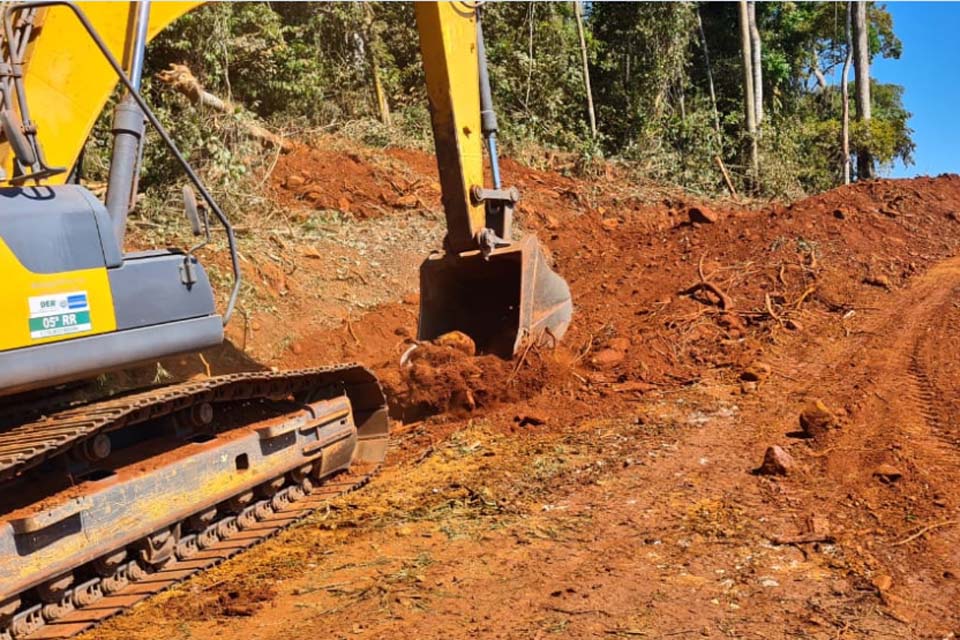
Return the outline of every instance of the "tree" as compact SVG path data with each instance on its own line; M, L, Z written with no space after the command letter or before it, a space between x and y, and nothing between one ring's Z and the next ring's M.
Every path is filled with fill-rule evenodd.
M858 0L853 3L854 7L852 23L855 79L855 98L857 113L857 119L868 139L862 142L857 151L857 173L858 179L869 179L874 177L874 171L873 160L869 146L869 136L871 113L869 28L867 20L867 2L863 0Z
M363 41L369 56L374 94L381 122L389 126L391 122L389 103L383 85L381 74L381 63L380 63L382 43L380 39L372 2L367 2L363 4L365 10L364 31Z
M754 108L755 112L755 121L758 131L763 119L763 80L762 63L761 40L756 17L756 0L749 0L748 5L748 12L750 36L751 62L753 77Z
M596 139L597 133L597 129L590 78L589 67L589 59L584 31L582 5L580 0L574 0L574 8L583 69L584 86L586 95L588 116L590 124L591 136Z
M754 89L753 61L751 43L749 8L746 0L739 0L739 15L742 57L744 108L751 175L752 180L757 180L759 175L759 165L757 135L756 108Z
M841 76L842 106L842 166L844 184L850 184L850 146L849 123L849 93L848 89L849 79L849 70L853 56L852 45L852 2L848 0L846 4L845 19L845 26L846 48Z
M704 66L706 74L713 117L714 127L717 136L718 150L722 150L723 145L722 132L721 128L715 88L708 46L704 29L699 5L697 5L696 12L696 16L701 46L704 58Z

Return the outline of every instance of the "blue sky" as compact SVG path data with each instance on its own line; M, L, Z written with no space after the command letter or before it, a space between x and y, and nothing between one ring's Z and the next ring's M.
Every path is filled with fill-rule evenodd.
M877 81L900 84L905 87L904 101L906 109L913 114L908 125L914 130L915 164L909 167L895 166L891 174L895 177L908 177L918 175L937 175L941 173L960 173L960 2L888 2L887 7L893 17L894 31L902 41L903 53L899 60L875 59L871 72Z

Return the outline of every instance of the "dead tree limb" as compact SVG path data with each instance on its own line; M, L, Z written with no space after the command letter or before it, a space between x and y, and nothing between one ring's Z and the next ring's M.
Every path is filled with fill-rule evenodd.
M708 281L703 269L703 265L706 253L698 260L697 270L700 281L689 287L679 292L679 295L692 295L700 291L707 291L717 297L720 308L725 311L730 311L733 307L733 300L717 286Z
M183 95L194 104L209 108L219 112L228 114L236 112L237 108L231 101L223 99L205 90L199 81L186 65L171 64L169 69L159 72L156 77L161 82ZM288 152L294 149L294 143L253 122L244 122L243 124L249 135L264 144L279 149L283 152Z

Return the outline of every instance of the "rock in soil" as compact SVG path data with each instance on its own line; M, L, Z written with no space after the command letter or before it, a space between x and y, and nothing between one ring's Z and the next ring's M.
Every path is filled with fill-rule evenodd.
M879 287L888 290L892 290L892 284L889 278L885 275L873 275L864 279L864 283L873 286Z
M875 577L872 582L877 589L879 591L883 592L889 590L892 585L893 580L892 577L886 574L882 574Z
M872 475L877 478L886 483L894 483L902 477L902 472L895 467L889 464L880 464L872 470Z
M703 206L696 206L688 208L688 216L691 223L708 224L716 223L719 218L715 212L708 208Z
M837 419L833 412L820 400L816 400L808 405L801 413L799 419L800 426L806 436L813 438L821 437L830 430L838 426Z
M623 337L617 337L610 340L607 346L612 349L626 353L631 348L631 342L629 338Z
M740 373L740 379L747 382L761 382L767 379L770 375L772 370L770 365L760 361L755 361Z
M773 475L786 476L795 471L797 467L795 460L784 450L780 446L774 445L767 448L762 465L755 471L760 475Z
M285 185L288 189L292 189L302 187L306 182L305 178L299 175L294 174L287 177Z
M610 369L622 362L625 356L624 352L611 348L607 348L596 353L591 359L591 364L597 369Z
M513 420L520 426L540 426L546 424L547 420L545 416L529 413L516 415Z
M474 356L476 353L476 346L474 341L471 337L460 331L453 331L442 335L433 340L434 344L443 347L450 347L458 350L469 356Z

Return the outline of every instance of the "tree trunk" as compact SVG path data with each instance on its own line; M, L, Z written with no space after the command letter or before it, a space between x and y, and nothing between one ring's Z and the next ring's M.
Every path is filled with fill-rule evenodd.
M857 114L857 120L861 123L862 133L869 141L869 125L871 118L870 74L869 68L870 62L870 55L868 43L867 2L861 0L853 3L853 17L852 21L855 82L855 98ZM857 179L869 179L874 177L873 161L869 148L862 142L857 150Z
M753 80L751 42L749 23L749 12L746 0L739 0L739 15L742 56L744 101L744 108L748 141L748 151L750 167L750 179L755 183L759 173L759 164L756 131L756 116Z
M583 16L581 0L574 0L574 7L583 71L583 76L591 134L594 139L597 135L597 130L593 99L589 71L589 62L583 23Z
M849 132L849 95L848 91L849 77L849 70L853 56L852 45L852 28L851 24L852 4L849 0L846 4L845 32L846 40L846 52L841 74L842 100L842 146L843 176L844 184L850 184L850 155Z
M826 78L819 65L819 53L815 47L812 52L811 72L814 76L819 90L822 91L826 89L828 85Z
M748 4L748 11L750 34L752 62L755 115L755 120L757 128L759 129L763 119L763 87L762 76L761 43L760 34L757 26L756 17L756 2L751 0Z
M366 42L366 48L369 59L375 98L380 120L384 125L391 125L391 117L389 105L382 83L379 57L381 45L379 35L376 30L373 8L370 3L363 3L365 11L365 28L364 38Z
M699 3L696 6L696 13L697 21L704 58L709 91L713 113L714 124L714 128L717 135L718 151L722 152L723 144L714 82L708 47L701 17Z
M171 63L168 69L158 72L156 76L160 82L172 88L185 96L193 103L226 114L232 114L238 112L238 107L228 99L224 99L206 91L187 66ZM255 123L245 120L241 122L251 137L255 138L265 145L278 148L285 153L294 149L294 143L274 133Z

